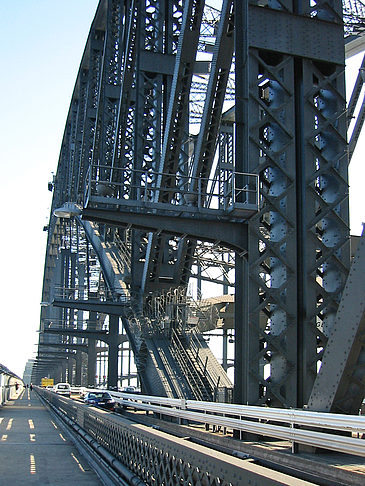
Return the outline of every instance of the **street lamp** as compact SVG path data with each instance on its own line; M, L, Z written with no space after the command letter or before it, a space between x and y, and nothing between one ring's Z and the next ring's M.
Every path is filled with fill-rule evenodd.
M69 219L73 217L78 216L81 214L81 210L79 206L78 207L75 203L69 202L65 202L62 206L54 210L53 215L59 218L67 218Z

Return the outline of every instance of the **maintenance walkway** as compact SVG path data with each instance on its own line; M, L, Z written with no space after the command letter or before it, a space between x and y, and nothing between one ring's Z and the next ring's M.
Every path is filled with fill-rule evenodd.
M9 401L4 407L0 408L0 485L13 484L19 486L28 485L56 486L60 485L97 486L103 484L73 444L66 433L61 429L58 422L41 402L39 397L35 392L23 388L17 399Z

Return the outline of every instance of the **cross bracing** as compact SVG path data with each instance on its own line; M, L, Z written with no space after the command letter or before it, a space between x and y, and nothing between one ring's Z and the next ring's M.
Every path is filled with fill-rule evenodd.
M175 396L197 396L198 390L207 398L216 399L219 388L232 389L230 382L201 337L199 329L235 326L235 401L298 408L306 404L313 388L321 358L336 321L335 317L350 266L348 212L346 109L344 90L344 38L341 2L237 2L226 0L213 5L197 0L163 1L101 0L89 36L72 98L55 179L46 258L43 302L53 303L47 311L70 324L77 312L89 312L89 320L100 323L107 314L107 330L117 341L108 350L117 361L121 322L131 345L142 385L146 391ZM217 285L220 293L236 292L224 325L222 302L199 305L200 318L187 293L190 279ZM362 34L362 2L345 3L346 35ZM70 223L53 213L68 202ZM206 367L195 357L192 345L208 358ZM117 385L118 367L115 363L109 378ZM56 295L56 286L63 288L61 296Z
M361 0L343 0L343 13L345 28L345 36L358 35L364 34L365 22L365 3Z

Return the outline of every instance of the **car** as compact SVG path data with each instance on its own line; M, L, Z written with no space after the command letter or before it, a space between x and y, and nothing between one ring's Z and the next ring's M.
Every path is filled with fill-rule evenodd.
M71 395L71 387L69 383L58 383L53 387L53 391L58 394L64 396L70 397Z
M134 387L136 386L129 386L131 385L124 387L121 390L121 392L125 393L140 394L141 392L140 388Z
M109 393L105 391L99 391L95 390L95 391L87 393L84 399L84 403L91 405L98 406L104 409L111 410L109 411L114 411L116 403L115 401Z

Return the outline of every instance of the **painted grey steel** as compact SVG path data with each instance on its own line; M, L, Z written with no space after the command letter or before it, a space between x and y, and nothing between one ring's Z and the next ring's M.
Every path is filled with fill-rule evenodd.
M60 154L49 225L42 302L70 298L70 308L42 307L42 329L52 321L65 323L67 327L82 327L72 302L95 298L116 303L130 296L131 314L123 319L146 390L153 390L167 382L165 393L183 393L183 388L173 386L179 364L171 358L171 339L164 330L164 341L159 340L169 308L150 317L148 307L153 295L168 291L185 292L202 250L200 246L208 241L231 261L235 250L235 331L236 353L235 393L237 402L282 407L302 407L308 402L326 343L338 325L335 318L350 266L345 92L344 87L344 47L341 2L280 1L276 2L237 2L223 1L222 13L198 0L135 1L101 0L91 29L76 82ZM234 174L241 174L240 196L213 213L213 191L235 180ZM259 181L259 203L250 214L238 205L243 203L247 172L255 174ZM66 203L77 203L83 214L68 221L56 218L53 211ZM181 305L179 311L180 341L186 328ZM214 53L204 65L196 61L203 51ZM65 296L56 295L56 286L64 288ZM224 189L217 201L227 201ZM201 179L201 190L196 190L197 179ZM60 338L52 335L52 342L60 342ZM219 268L227 274L227 264Z
M47 348L47 347L65 349L77 350L79 349L82 351L87 352L87 345L85 344L80 344L70 343L72 344L66 343L49 343L43 344L39 343L39 347L42 348L42 347Z
M303 14L308 12L308 2L302 1L296 11L287 11L283 9L272 7L268 12L260 7L252 5L249 6L249 30L248 35L251 47L276 52L285 55L291 55L316 61L333 62L337 64L343 63L343 28L340 23L321 21L313 22L309 16Z
M197 218L191 217L181 217L177 218L174 216L169 217L156 214L144 214L122 211L112 212L95 209L85 209L83 214L85 219L107 224L113 224L127 226L148 230L152 230L161 234L166 233L170 235L186 236L192 238L201 238L207 241L216 242L220 242L230 248L235 249L239 252L245 251L247 245L246 240L246 227L242 227L229 221L221 221L219 227L208 220L199 220L199 227L197 227Z
M224 0L222 6L216 41L216 45L211 63L211 69L207 89L207 97L205 102L199 134L198 133L194 155L193 171L192 176L209 177L216 151L219 130L227 86L230 74L234 48L234 8L232 0Z
M111 392L115 400L125 406L129 406L138 410L143 410L190 421L201 422L208 424L281 439L312 446L365 457L365 446L361 437L365 430L365 417L310 412L295 410L286 410L263 407L255 407L231 404L213 404L209 402L198 402L190 400L169 400L162 397L152 397ZM273 425L269 422L284 422L285 426ZM304 430L299 427L313 428L316 430ZM347 435L341 435L342 431L347 432ZM326 429L320 432L315 429Z
M171 478L176 478L183 483L189 483L193 486L201 486L215 483L224 486L249 485L253 486L276 485L288 485L293 484L293 478L286 474L271 470L259 465L216 451L212 458L212 451L208 448L198 444L193 444L183 438L179 438L140 424L135 424L121 417L116 417L75 402L70 399L60 397L53 393L46 390L38 389L39 393L50 403L58 409L62 409L64 420L69 423L71 421L89 435L104 448L130 471L130 477L134 474L147 483L151 484L151 478L159 484L171 484ZM304 486L308 482L298 479L294 479L295 483Z
M341 412L357 414L361 406L365 392L365 384L363 376L363 366L365 355L364 337L365 333L365 299L364 276L365 250L365 233L363 232L355 255L342 297L333 330L330 336L323 356L321 369L318 374L307 406L312 410Z
M350 100L348 104L347 114L348 118L348 126L352 121L353 116L354 118L355 109L360 106L359 112L357 114L354 126L350 137L349 144L349 160L351 161L352 156L355 150L363 125L365 117L365 95L360 105L359 101L362 90L365 80L365 55L364 55L354 87L351 96Z
M248 311L247 322L242 343L245 347L241 391L237 396L241 403L288 407L301 407L307 403L316 375L321 346L325 347L348 272L349 258L348 198L343 56L332 55L327 46L318 42L318 57L327 62L311 60L298 50L299 57L286 52L257 49L249 34L244 67L248 89L244 123L248 123L248 166L245 171L260 173L262 210L249 221L248 272L249 285L241 307L242 316ZM320 35L323 23L318 12L309 20L310 4L303 1L292 5L285 1L285 7L300 20L312 22L311 26ZM341 13L341 2L335 2L330 15L334 20L333 30L339 29L335 20ZM277 15L268 8L268 19ZM265 15L265 9L260 9L260 16ZM276 29L272 25L273 42ZM299 47L294 38L294 48Z
M156 184L157 188L176 186L175 178L177 173L181 173L187 176L188 166L185 145L188 141L189 135L189 99L195 65L196 53L198 47L199 37L205 2L197 0L187 0L181 3L183 7L179 39L176 49L176 60L167 104L166 102L167 112L166 123L162 139L161 157L157 162L157 167L160 174L157 178ZM166 252L173 255L171 242L166 236L149 234L146 251L146 258L142 275L141 287L143 292L149 291L162 279L164 268L161 264L162 253ZM160 190L154 196L154 202L170 202L176 199L173 192ZM188 276L185 270L181 272L181 264L175 256L174 261L178 271L174 271L174 280L181 282L184 278L187 285ZM190 253L194 250L185 248L190 244L180 240L178 255Z
M126 308L130 306L130 301L126 300L123 302L106 302L95 299L95 300L90 299L88 300L76 299L72 301L71 299L59 299L55 298L52 302L52 306L73 309L79 309L87 311L91 311L102 312L107 314L122 315L125 311Z

